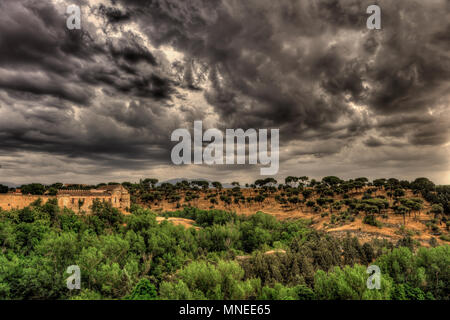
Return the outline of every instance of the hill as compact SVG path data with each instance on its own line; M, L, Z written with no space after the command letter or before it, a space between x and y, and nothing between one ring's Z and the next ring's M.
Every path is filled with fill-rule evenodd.
M449 238L449 229L448 208L439 203L439 199L448 195L448 189L443 193L436 188L425 192L412 183L406 184L394 179L389 179L380 184L382 181L355 183L355 181L346 182L341 180L337 183L322 182L310 184L274 184L272 180L266 184L260 181L250 188L242 188L238 186L231 188L219 188L211 189L205 186L201 188L195 185L183 186L176 184L170 187L141 190L132 190L134 201L159 213L176 211L186 207L194 207L205 210L216 209L235 212L244 215L251 215L260 211L272 215L280 220L309 219L315 229L322 230L343 238L348 233L357 237L363 242L375 239L399 240L405 237L409 237L427 247L431 243L445 243Z

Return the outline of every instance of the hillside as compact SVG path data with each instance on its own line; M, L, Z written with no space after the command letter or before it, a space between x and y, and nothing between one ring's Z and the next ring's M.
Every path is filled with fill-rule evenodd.
M324 178L323 182L300 185L278 184L271 179L242 189L235 182L232 190L215 183L213 187L204 182L167 184L141 182L137 184L123 183L130 193L131 204L124 215L108 201L95 201L89 212L79 212L59 207L55 200L37 201L22 209L1 210L0 218L0 262L2 266L0 299L133 299L142 291L150 293L149 299L249 300L282 299L306 300L317 299L335 300L354 299L416 300L449 299L450 247L448 243L448 188L433 187L418 189L417 183L403 184L356 183ZM67 266L80 266L82 291L68 292L64 278ZM382 286L380 290L371 290L367 285L367 268L371 265L380 266Z
M448 228L447 216L435 205L426 200L419 191L406 188L400 189L379 188L367 185L360 188L339 192L309 187L302 188L285 186L256 188L241 188L237 186L232 189L226 188L221 189L177 188L150 190L144 193L138 192L135 198L136 202L159 213L176 211L186 207L194 207L205 210L216 209L235 212L244 215L250 215L260 211L272 215L280 220L305 219L310 219L314 228L318 230L322 230L339 237L349 233L359 238L362 243L375 239L384 239L395 241L409 236L424 246L429 246L430 242L445 243L448 238Z

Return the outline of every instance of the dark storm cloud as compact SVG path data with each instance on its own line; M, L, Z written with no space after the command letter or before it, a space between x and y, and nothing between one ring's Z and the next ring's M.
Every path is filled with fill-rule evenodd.
M66 29L65 7L59 8L48 2L22 1L5 1L0 4L0 87L8 96L0 96L0 100L4 103L0 110L2 116L0 149L9 152L28 151L64 155L70 157L83 157L98 161L99 165L109 162L112 166L127 161L145 159L149 162L167 159L166 132L158 132L168 118L167 113L147 119L144 114L134 115L130 121L124 122L113 113L105 114L100 107L100 99L110 102L124 101L120 106L131 114L136 102L132 101L128 110L126 106L131 99L144 99L139 105L142 111L168 108L164 100L169 99L173 91L172 82L159 67L156 58L147 48L140 37L128 31L120 37L111 38L104 33L104 39L96 34L97 30L88 22L83 20L83 31ZM110 17L116 15L115 21L124 21L123 17L119 19L116 12L104 8L103 13ZM152 120L144 130L134 129L143 127L140 123L146 120ZM78 117L71 107L80 107L84 109ZM101 88L103 99L93 88ZM121 127L119 123L129 126L128 130ZM159 126L151 125L152 121L159 122ZM124 160L113 160L115 156ZM159 104L151 103L158 99Z
M383 142L381 140L374 137L369 137L365 142L364 140L364 144L369 147L379 147L383 145Z
M98 14L105 18L108 22L114 24L118 24L129 21L131 17L130 18L130 13L126 12L114 7L109 7L104 5L100 5L98 8Z
M60 77L56 76L50 79L44 76L29 74L21 74L19 73L11 74L0 72L1 76L0 81L0 87L4 89L8 92L12 91L17 93L28 94L35 96L44 96L48 95L71 101L75 103L83 105L87 104L92 95L91 90L84 88L79 85L67 83Z
M106 41L103 42L92 34L96 31L87 21L82 31L70 31L65 27L66 17L53 4L30 1L21 2L7 1L1 4L2 16L0 23L0 66L9 70L23 70L29 72L38 72L45 76L44 82L25 74L13 73L10 78L6 75L0 85L5 89L44 95L48 94L82 104L88 104L92 94L88 94L90 89L83 83L87 81L92 85L108 85L120 92L129 94L131 90L139 96L144 97L166 98L171 94L170 82L156 72L142 74L139 69L141 62L156 67L157 63L151 52L144 46L142 39L130 32L118 39L110 40L106 35ZM65 90L69 85L78 86L84 86L82 90L75 89Z
M83 88L75 82L67 81L63 78L71 78L71 72L79 66L78 59L89 59L94 53L102 50L91 43L84 33L77 34L69 33L65 27L65 20L50 3L3 1L0 5L1 14L0 19L0 71L1 75L0 88L26 95L33 94L38 96L49 95L81 104L86 104L91 96L89 88Z
M273 1L265 0L221 0L163 1L113 0L98 4L88 1L83 2L84 13L97 21L97 25L88 19L82 19L82 32L65 28L65 6L50 2L4 0L0 4L0 118L0 151L16 152L47 153L74 159L81 158L95 162L99 168L134 169L160 164L170 164L170 133L175 129L214 115L220 128L280 128L280 145L291 150L281 157L287 164L291 157L299 159L310 155L319 159L342 155L339 161L346 162L347 148L369 149L374 164L379 158L388 163L387 155L400 159L398 154L384 151L393 148L403 149L408 161L417 163L415 170L426 175L419 153L410 148L435 148L436 163L443 163L438 148L449 142L448 96L450 77L449 36L449 1L378 1L382 9L382 30L366 30L368 0ZM193 99L186 92L200 94L214 110L206 112L207 105L196 105L198 98ZM354 150L349 161L361 166L360 152ZM167 48L172 48L183 56L174 62ZM393 169L400 164L392 162Z
M449 60L445 42L448 25L445 2L380 1L383 12L383 31L368 32L365 28L367 1L351 1L326 0L322 1L282 1L275 4L271 1L196 1L187 2L169 1L134 2L122 1L136 11L141 28L155 44L170 44L194 58L209 63L213 88L205 95L228 126L247 127L270 126L284 128L284 141L303 137L307 129L314 129L320 136L324 131L334 134L333 127L328 125L354 113L347 102L365 105L375 114L386 114L423 112L433 107L447 90L450 77ZM358 135L368 127L355 118L348 131L349 136Z

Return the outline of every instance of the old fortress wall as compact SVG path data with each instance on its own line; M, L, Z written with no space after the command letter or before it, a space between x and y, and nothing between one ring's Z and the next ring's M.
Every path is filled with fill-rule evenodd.
M44 204L49 200L47 199L56 198L55 196L36 196L32 195L12 194L0 194L0 208L3 210L17 209L21 209L28 206L40 198Z
M96 200L108 202L114 207L123 211L130 207L130 196L127 190L122 185L115 185L113 186L105 186L98 189L84 190L60 190L56 196L40 195L27 195L8 193L10 194L0 194L0 207L2 210L21 209L28 206L40 198L44 204L50 199L57 199L58 206L61 208L65 207L78 213L83 211L89 213L94 201Z

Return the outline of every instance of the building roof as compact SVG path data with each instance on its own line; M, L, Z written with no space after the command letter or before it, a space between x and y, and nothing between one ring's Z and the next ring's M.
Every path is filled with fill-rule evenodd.
M58 190L58 196L109 196L113 193L111 192L118 190L127 192L127 191L123 186L119 185L106 185L108 186L104 186L97 188L99 189L83 190Z
M109 193L105 191L101 192L93 192L90 190L59 190L57 194L59 196L107 196L111 195Z
M113 191L124 191L128 192L129 191L120 184L111 184L113 185L102 186L97 188L97 190Z
M97 190L105 190L110 191L121 190L125 189L122 185L118 184L120 185L108 185L102 186L97 188Z

